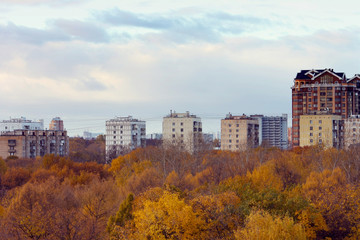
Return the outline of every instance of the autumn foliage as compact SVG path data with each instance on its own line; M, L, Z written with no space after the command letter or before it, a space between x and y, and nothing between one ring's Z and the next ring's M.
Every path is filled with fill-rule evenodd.
M0 239L139 239L360 239L360 233L360 148L353 147L348 150L327 149L317 146L284 151L274 148L260 148L237 152L215 151L205 150L193 155L173 146L162 146L137 149L124 156L118 156L108 165L100 164L95 146L77 139L72 147L73 155L67 158L50 155L35 159L0 159ZM77 151L77 147L84 149L89 148L89 155L83 151Z

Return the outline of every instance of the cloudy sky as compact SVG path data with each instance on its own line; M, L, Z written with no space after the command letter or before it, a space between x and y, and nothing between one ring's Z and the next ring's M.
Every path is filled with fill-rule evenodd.
M24 116L30 119L44 119L47 124L55 115L63 118L70 135L81 134L84 130L103 132L106 119L130 115L147 121L147 132L161 132L161 120L171 109L180 112L189 111L202 117L204 131L217 132L220 128L220 120L226 113L278 115L284 113L291 115L291 86L296 73L302 69L323 68L332 68L336 71L345 72L348 78L360 72L360 2L347 0L342 1L308 0L299 1L287 0L225 0L221 1L205 0L157 0L151 1L125 0L0 0L0 119Z

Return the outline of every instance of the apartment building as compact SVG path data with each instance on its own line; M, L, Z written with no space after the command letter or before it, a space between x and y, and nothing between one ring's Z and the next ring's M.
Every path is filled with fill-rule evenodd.
M126 117L118 117L106 121L106 159L108 163L114 158L136 148L141 147L145 147L146 139L146 122L136 119L131 116Z
M358 145L360 142L360 115L353 115L348 118L344 120L344 146L345 148L349 148L352 145Z
M10 118L10 120L4 120L0 122L0 133L10 132L16 130L20 129L29 130L43 130L44 128L44 124L43 120L36 121L28 120L24 117L19 117L21 118Z
M317 145L320 144L327 148L331 147L338 148L343 148L343 127L344 121L340 115L315 113L310 115L301 115L299 124L300 128L300 147Z
M235 116L228 114L225 119L221 119L221 150L240 151L244 150L248 148L255 148L259 146L259 120L256 118L249 117L245 115L239 116Z
M53 130L62 131L64 130L64 126L63 121L60 117L57 117L53 118L49 125L49 130Z
M46 154L53 154L61 156L65 156L69 154L69 139L66 131L42 130L34 130L20 129L17 130L5 132L0 135L0 155L2 158L6 158L10 156L16 156L22 158L34 158L38 156L43 156Z
M287 121L287 114L282 114L282 116L275 116L253 115L249 116L256 119L257 119L259 123L259 144L270 147L276 147L280 149L284 150L288 148L288 144Z
M314 69L310 70L301 70L296 76L294 80L294 85L291 87L292 91L292 146L300 146L300 116L306 114L313 114L317 112L321 112L333 115L338 115L343 119L344 119L352 115L358 115L360 112L360 75L356 74L353 78L347 79L344 72L336 72L332 69Z
M195 115L191 114L187 111L186 113L177 113L171 111L170 114L163 118L162 127L163 143L168 144L177 144L181 146L185 150L191 153L198 151L201 144L203 140L202 133L202 124L201 119Z

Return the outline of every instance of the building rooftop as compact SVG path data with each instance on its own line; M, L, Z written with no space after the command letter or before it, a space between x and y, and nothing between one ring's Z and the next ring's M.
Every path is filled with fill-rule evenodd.
M105 122L146 122L144 121L143 121L136 119L131 116L126 116L128 117L117 117L113 119L108 120Z
M191 112L187 111L184 113L177 113L174 111L175 112L170 111L170 114L163 118L197 118L197 116L192 114L191 114L189 113Z
M297 74L295 79L310 80L317 76L318 76L324 73L325 72L329 72L337 76L342 79L346 79L345 74L344 72L334 72L333 69L314 69L310 70L302 70L298 73Z

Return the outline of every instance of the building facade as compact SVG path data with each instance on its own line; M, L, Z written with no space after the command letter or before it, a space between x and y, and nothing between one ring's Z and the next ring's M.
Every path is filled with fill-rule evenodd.
M108 163L114 158L127 152L139 147L145 147L146 141L146 125L145 121L141 121L130 116L126 117L119 117L106 121L106 159Z
M360 112L360 76L356 74L353 78L347 79L345 73L341 72L336 72L332 69L313 69L311 70L301 70L296 76L294 80L294 85L291 87L292 91L292 145L296 147L300 145L300 116L306 114L312 114L319 112L340 116L344 119L352 115L358 115Z
M163 118L162 127L163 143L168 144L177 144L181 146L185 150L191 153L198 151L203 139L202 138L202 124L201 119L195 115L190 114L189 112L183 113L178 113L171 111L170 114Z
M345 148L349 148L352 145L356 145L360 144L360 115L353 115L348 118L344 120L344 146Z
M20 130L17 130L4 133L0 136L0 155L2 158L6 158L10 156L16 156L20 158L34 158L38 156L43 156L46 154L54 154L60 156L67 156L69 153L69 139L66 131L40 130L29 130L24 129Z
M249 117L245 115L239 116L233 116L230 114L228 114L225 119L221 119L221 150L240 151L244 150L248 148L255 148L259 146L259 122L257 118Z
M283 114L282 116L271 116L255 115L251 115L252 118L258 119L259 125L259 144L270 147L276 147L283 150L287 149L289 144L288 140L287 125L287 114Z
M44 124L43 120L36 121L28 120L24 117L20 117L22 118L10 118L10 120L4 120L0 122L0 133L10 132L16 130L22 129L27 130L43 130L44 128Z
M49 130L53 130L62 131L64 130L64 127L63 120L60 119L60 117L56 117L54 118L53 118L49 125Z
M309 115L300 115L300 147L308 146L321 145L327 148L333 147L338 149L343 147L343 127L344 121L340 115L322 114L313 114Z

